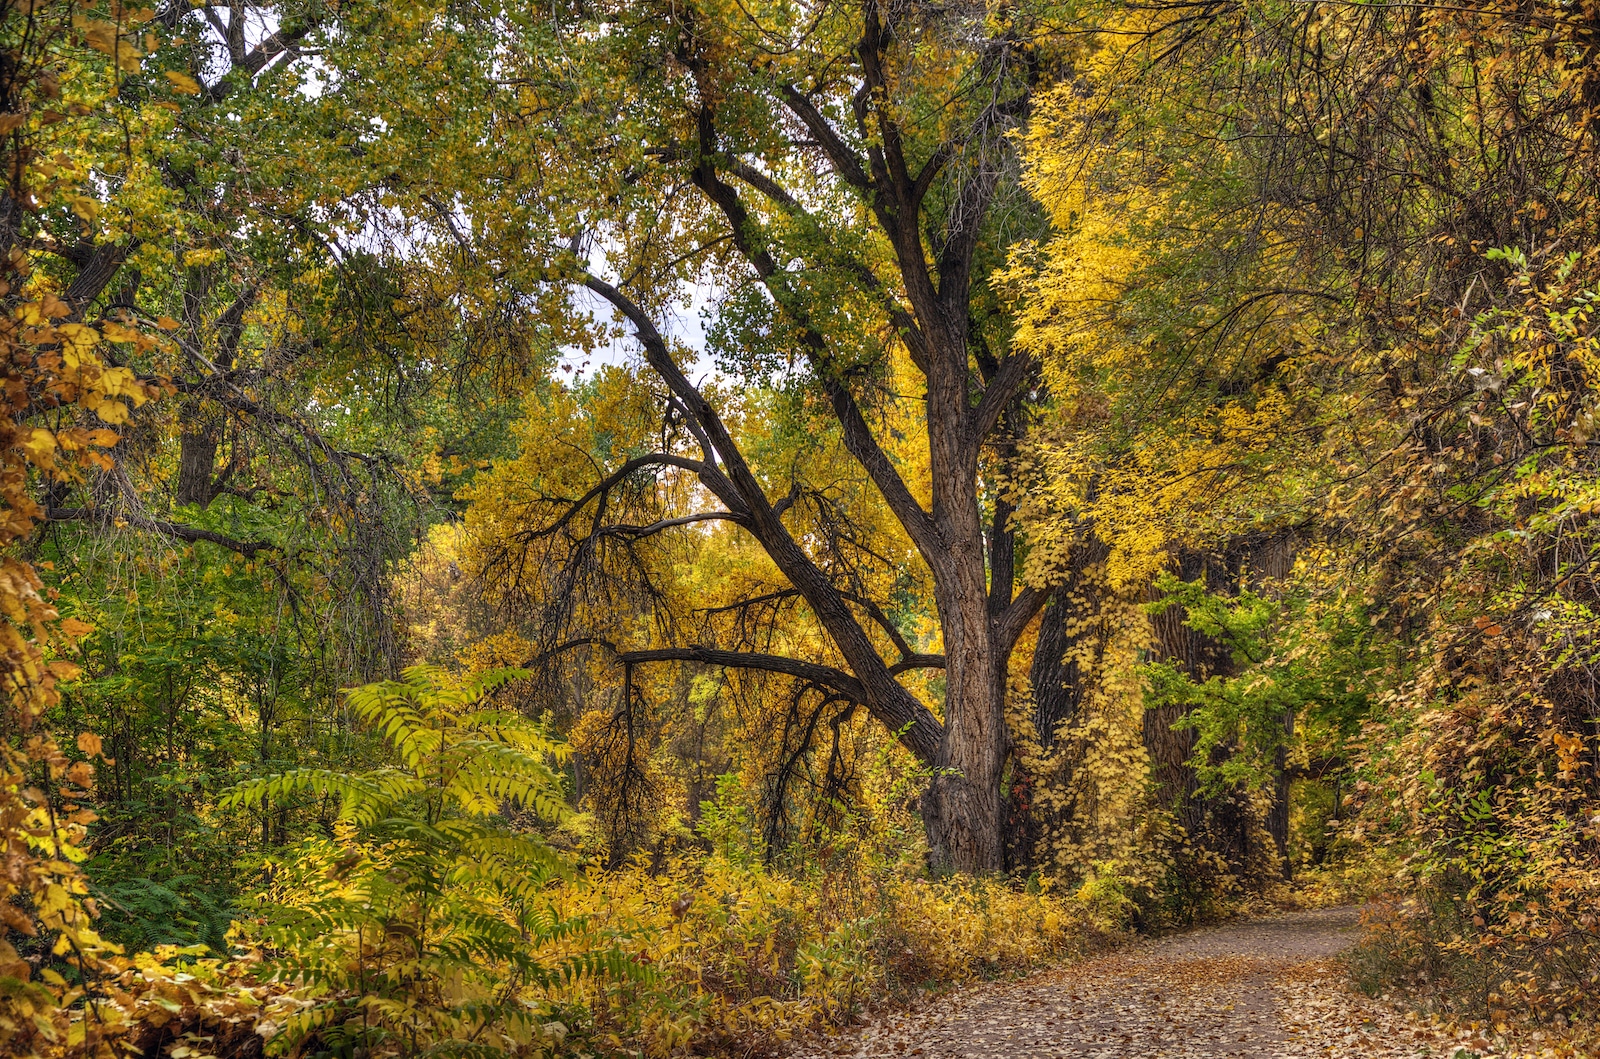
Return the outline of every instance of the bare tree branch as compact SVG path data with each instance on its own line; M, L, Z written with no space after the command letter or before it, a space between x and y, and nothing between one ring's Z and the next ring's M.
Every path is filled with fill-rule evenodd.
M743 516L724 511L696 513L657 521L648 525L608 525L596 531L600 534L607 535L624 536L631 540L639 540L673 528L709 521L728 521L741 525L746 524Z
M241 541L216 532L173 522L152 519L135 513L86 508L49 508L45 514L48 522L81 521L103 526L114 526L119 520L131 527L184 541L213 543L251 559L263 551L282 551L278 545L264 541Z

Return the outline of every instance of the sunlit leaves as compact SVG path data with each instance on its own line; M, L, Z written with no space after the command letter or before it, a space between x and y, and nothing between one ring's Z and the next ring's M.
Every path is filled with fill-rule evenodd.
M346 697L353 712L383 738L396 764L360 773L308 768L238 785L222 800L225 806L266 810L311 794L340 800L335 838L311 837L275 860L266 890L252 903L265 920L261 936L281 952L275 972L287 981L317 989L323 998L286 1025L294 1040L314 1032L351 1037L382 1055L401 1049L410 1034L421 1033L436 1048L459 1049L483 1035L509 1049L538 1035L548 1005L524 990L603 971L610 964L598 951L587 966L547 960L541 949L570 930L546 897L546 881L569 873L568 863L541 836L505 826L501 812L522 807L555 821L570 813L548 760L566 755L566 749L516 712L484 707L485 698L523 673L504 669L457 677L438 667L415 666L403 678L354 689Z

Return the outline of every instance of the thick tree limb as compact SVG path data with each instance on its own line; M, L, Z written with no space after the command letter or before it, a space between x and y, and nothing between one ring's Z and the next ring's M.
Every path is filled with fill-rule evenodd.
M1048 592L1026 585L1010 603L993 621L994 635L1007 652L1014 646L1028 624L1043 606L1048 597Z
M846 447L868 473L923 556L932 564L944 546L931 517L915 500L893 464L876 441L853 395L831 368L827 341L781 280L781 271L768 250L754 241L755 224L736 189L720 178L714 166L717 136L712 114L703 108L700 123L701 153L694 170L695 183L724 215L737 248L746 257L767 289L800 329L809 358L841 424Z
M791 84L784 84L780 90L785 103L807 128L827 155L836 174L857 189L867 191L872 190L872 183L860 158L853 152L809 99Z
M994 375L989 379L974 415L974 428L976 436L980 439L987 437L998 423L1001 416L1027 378L1034 359L1029 355L1014 351L1002 361Z
M296 53L298 44L318 26L317 20L313 19L299 26L282 28L256 45L242 60L235 63L253 75L257 74L281 55L288 54L292 56Z
M72 308L72 320L81 319L91 303L104 291L128 257L138 246L137 240L131 240L126 244L104 244L96 246L81 258L82 262L79 271L67 289L64 300Z
M646 360L683 407L690 422L702 432L712 451L696 472L707 487L731 510L738 511L749 507L750 496L729 477L742 469L742 477L748 476L750 485L755 486L754 478L744 466L742 457L715 411L679 368L649 314L619 289L596 276L584 272L581 281L585 287L605 299L627 319L645 350ZM723 468L712 462L713 457L719 459ZM758 486L752 492L761 496Z
M700 645L683 647L650 649L615 652L619 661L631 664L672 661L695 662L710 665L774 672L802 679L846 697L853 702L865 704L865 690L854 676L836 668L779 655L719 649Z
M890 667L890 672L897 675L910 670L928 668L945 668L946 664L945 657L941 654L932 654L920 653L909 655Z
M618 660L630 664L675 661L695 662L708 665L773 672L801 679L865 707L892 731L906 730L902 740L924 763L936 761L943 730L927 712L899 714L876 708L864 686L855 676L835 668L778 655L725 650L696 645L685 647L616 652Z

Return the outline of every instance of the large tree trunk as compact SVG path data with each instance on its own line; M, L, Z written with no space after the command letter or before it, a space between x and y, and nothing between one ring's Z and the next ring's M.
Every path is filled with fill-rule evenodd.
M1001 777L1007 740L1004 710L1006 666L1010 645L998 633L988 580L983 517L978 501L976 449L965 436L967 403L955 390L955 363L966 364L965 334L948 334L944 360L953 366L945 375L930 373L926 415L934 489L933 517L945 545L943 554L924 552L933 572L945 657L944 729L935 765L940 771L933 779L922 806L932 865L937 869L973 873L1000 871L1003 865ZM1004 571L996 569L995 578L1004 578L1003 598L1009 603L1012 573L1007 552Z
M1291 799L1291 779L1287 762L1287 744L1294 734L1295 717L1293 711L1287 711L1283 719L1286 746L1278 750L1275 758L1274 799L1267 818L1267 828L1274 841L1281 862L1284 879L1292 878L1293 871L1289 846ZM1250 585L1258 590L1288 577L1293 568L1296 540L1292 531L1282 531L1247 544L1245 564Z
M635 470L651 464L691 471L726 510L715 514L751 533L833 642L841 667L698 644L618 653L624 664L680 660L783 672L865 708L936 774L922 803L933 866L944 871L989 872L1002 868L1001 776L1007 743L1005 712L1007 662L1018 637L1042 601L1042 592L1016 589L1010 507L979 488L980 466L992 467L1021 430L1014 413L1028 398L1035 362L1022 350L995 354L985 333L1009 333L1009 326L973 304L976 260L987 240L986 217L1015 145L1004 133L1024 116L1033 82L1020 63L997 58L1014 48L1009 36L983 44L987 102L942 144L903 134L895 78L911 52L894 25L904 13L870 2L856 10L861 32L853 53L863 91L854 94L854 128L836 127L830 103L835 74L778 85L770 104L809 133L793 163L808 172L824 156L843 190L852 188L893 251L898 281L887 283L848 245L831 246L817 263L831 276L856 276L868 302L883 306L885 324L926 380L925 421L932 497L926 508L901 477L900 463L879 445L870 416L878 398L864 406L854 391L855 355L837 348L842 336L852 351L861 336L854 324L838 336L780 233L797 218L818 222L803 194L790 193L774 176L791 166L750 164L741 153L762 150L739 128L743 106L726 107L725 49L687 15L678 20L672 60L693 77L696 96L689 126L674 122L659 156L696 186L726 222L726 236L785 317L838 424L840 441L860 465L930 570L943 636L943 658L919 654L882 615L865 614L862 600L783 521L802 489L796 481L788 498L774 501L706 394L689 381L644 305L602 277L585 273L580 281L629 320L648 364L670 392L674 414L692 434L701 458L667 451L629 461ZM903 671L939 666L946 672L942 722L899 678ZM902 659L890 663L862 621L884 625ZM768 230L769 209L788 216L779 230ZM609 477L590 497L603 496L623 479ZM735 136L724 135L723 119L732 117ZM858 149L858 129L874 129Z
M1244 873L1250 860L1252 821L1246 800L1230 791L1211 797L1202 795L1191 759L1195 743L1195 731L1180 724L1187 707L1180 705L1164 705L1146 710L1143 734L1160 803L1169 810L1193 843L1222 857L1236 875ZM1218 675L1227 676L1232 664L1225 645L1186 626L1187 610L1174 605L1152 619L1154 655L1172 663L1198 684ZM1231 586L1227 561L1186 550L1178 556L1176 573L1186 582L1204 578L1208 592L1224 592ZM1225 756L1227 751L1219 747L1215 753Z
M1033 725L1040 749L1049 752L1076 716L1087 692L1086 682L1099 673L1104 661L1106 627L1099 617L1104 602L1100 587L1090 571L1107 557L1108 548L1090 532L1073 545L1067 580L1052 591L1048 604L1041 610L1034 650L1029 669L1029 682L1033 698ZM1026 769L1015 741L1009 746L1011 777L1005 794L1004 835L1006 866L1008 872L1040 867L1038 845L1053 823L1037 804L1035 785L1040 780ZM1073 763L1064 760L1048 782L1063 787L1071 784Z
M1007 740L1004 711L1006 652L991 641L986 597L980 588L976 594L941 605L946 644L945 730L938 764L948 771L935 776L924 800L924 819L932 863L938 868L973 873L1000 871L1003 866L1001 779Z
M1182 705L1166 705L1146 710L1143 734L1159 799L1194 841L1225 858L1234 872L1246 872L1256 851L1251 840L1264 822L1287 874L1289 791L1283 751L1278 756L1273 805L1262 822L1241 793L1225 792L1215 797L1201 796L1191 760L1194 746L1193 730L1177 726L1186 710ZM1186 550L1178 555L1176 574L1188 582L1204 577L1208 591L1223 594L1243 581L1254 587L1287 575L1293 562L1294 538L1287 532L1234 541L1221 557ZM1156 657L1171 661L1197 683L1232 672L1232 660L1224 645L1185 626L1186 610L1173 606L1151 620ZM1218 747L1218 765L1228 751ZM1292 732L1292 714L1284 722Z

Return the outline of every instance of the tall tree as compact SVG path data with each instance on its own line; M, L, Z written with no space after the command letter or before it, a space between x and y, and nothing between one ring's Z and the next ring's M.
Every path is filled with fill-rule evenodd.
M929 6L852 1L811 5L591 4L532 28L507 89L485 199L462 204L507 264L593 292L623 320L662 390L671 443L606 467L586 494L555 503L529 538L590 542L569 552L585 562L619 537L611 499L644 476L693 475L707 504L627 531L630 540L713 519L733 524L756 541L837 649L836 665L675 638L619 654L623 664L695 663L784 673L865 708L936 774L922 805L934 864L964 872L1002 867L1000 779L1008 740L1004 712L1009 657L1046 593L1018 583L1018 544L998 478L1025 417L1035 370L1031 357L1010 350L1010 325L986 277L1033 220L1015 188L1011 131L1025 116L1045 65L1045 11L1035 7ZM727 291L713 311L713 333L725 336L748 381L787 372L827 403L836 433L928 568L943 654L914 652L887 615L890 601L859 598L817 537L795 528L809 484L745 451L729 415L736 398L693 381L666 322L682 283L712 277ZM928 490L920 499L882 426L894 355L904 353L919 375ZM914 695L902 676L914 667L944 668L943 704ZM593 640L597 631L550 621L550 648ZM516 208L506 210L505 181L525 182ZM570 592L550 592L550 609L562 613ZM903 657L881 650L884 627Z

